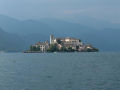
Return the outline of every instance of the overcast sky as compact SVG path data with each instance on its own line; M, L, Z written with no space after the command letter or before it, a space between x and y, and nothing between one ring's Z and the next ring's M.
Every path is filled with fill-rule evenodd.
M119 22L120 20L120 0L0 0L0 14L7 15L15 18L22 19L31 19L48 18L63 18L61 19L68 18L74 18L82 15L82 16L86 15L85 16L93 17L99 19L103 19L115 22Z

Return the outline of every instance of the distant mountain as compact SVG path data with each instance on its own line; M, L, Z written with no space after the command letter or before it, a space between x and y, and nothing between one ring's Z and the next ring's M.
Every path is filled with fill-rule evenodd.
M54 34L57 37L63 37L67 36L79 38L83 40L84 42L93 44L95 46L98 48L100 48L101 51L120 51L119 45L120 47L120 40L119 42L120 35L119 37L120 31L119 24L113 24L108 22L104 22L104 20L102 24L102 21L91 19L88 18L88 20L86 19L82 21L80 18L81 22L79 23L75 23L71 21L67 21L55 19L48 19L32 20L28 20L22 21L6 16L0 15L0 27L2 27L6 32L10 33L14 33L15 35L11 35L16 37L16 33L18 35L19 35L19 39L18 41L23 42L23 43L26 42L26 45L20 45L20 46L23 50L24 48L26 46L32 45L31 44L36 42L39 41L49 40L49 36L50 34ZM18 36L17 36L16 40L18 37ZM9 39L8 41L10 41ZM19 44L21 44L20 42ZM87 22L88 21L90 22ZM6 36L7 38L7 35Z
M105 29L100 31L94 32L92 32L87 35L86 35L83 37L86 43L87 42L94 44L93 45L98 47L101 51L115 51L119 52L120 50L120 39L119 41L120 35L120 29Z
M0 28L0 51L21 51L27 47L27 46L24 40L20 37L14 34L11 34L4 31Z
M79 15L79 16L74 18L70 20L66 20L70 22L75 22L76 24L76 22L82 25L83 25L94 28L99 30L107 28L111 28L118 29L120 28L120 23L109 22L109 21L98 19L87 16Z
M80 37L84 36L85 33L88 33L92 31L90 30L95 30L93 28L89 27L74 23L72 23L60 20L54 19L50 19L44 20L46 19L40 20L29 20L23 21L17 20L13 18L6 16L2 16L4 15L0 16L0 27L2 27L6 32L13 33L17 34L23 37L32 43L34 43L36 41L44 40L48 40L50 34L54 34L59 37L66 36L74 36L72 37L76 36Z
M0 27L1 27L8 32L12 33L16 33L20 35L26 35L34 33L39 33L44 34L41 32L48 32L49 28L51 30L53 29L51 28L46 24L33 20L30 20L22 21L6 16L0 15Z

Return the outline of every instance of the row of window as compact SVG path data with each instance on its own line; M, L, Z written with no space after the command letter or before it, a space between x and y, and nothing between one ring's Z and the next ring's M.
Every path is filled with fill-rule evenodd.
M44 47L46 46L40 45L40 47Z

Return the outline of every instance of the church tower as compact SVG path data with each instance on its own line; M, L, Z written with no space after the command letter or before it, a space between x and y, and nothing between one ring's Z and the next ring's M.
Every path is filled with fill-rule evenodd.
M50 44L53 44L54 36L52 35L50 35Z

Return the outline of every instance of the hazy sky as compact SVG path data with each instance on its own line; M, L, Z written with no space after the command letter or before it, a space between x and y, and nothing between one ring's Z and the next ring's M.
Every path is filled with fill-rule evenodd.
M22 19L33 19L46 18L73 18L81 16L81 15L84 16L95 17L93 18L103 19L115 22L120 22L120 0L0 0L0 14L11 16L15 18Z

